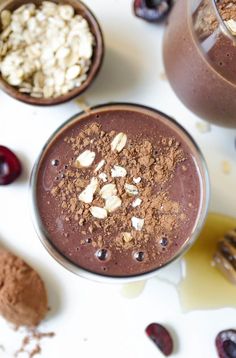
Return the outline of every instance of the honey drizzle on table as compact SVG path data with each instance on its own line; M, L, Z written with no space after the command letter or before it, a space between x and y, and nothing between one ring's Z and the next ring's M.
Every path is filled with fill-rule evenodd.
M184 270L184 276L177 287L181 305L184 311L187 311L199 309L214 309L226 307L236 307L236 286L229 282L213 264L212 258L216 248L218 240L223 237L226 232L236 227L236 218L233 218L219 214L210 213L207 218L205 225L199 237L194 245L183 258Z

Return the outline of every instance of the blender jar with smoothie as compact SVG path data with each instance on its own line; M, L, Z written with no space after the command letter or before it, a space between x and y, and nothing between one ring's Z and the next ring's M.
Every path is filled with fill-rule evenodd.
M219 125L230 127L236 127L236 0L222 0L218 1L210 0L178 0L170 16L165 34L164 43L164 62L167 76L173 89L184 104L191 110L202 118Z

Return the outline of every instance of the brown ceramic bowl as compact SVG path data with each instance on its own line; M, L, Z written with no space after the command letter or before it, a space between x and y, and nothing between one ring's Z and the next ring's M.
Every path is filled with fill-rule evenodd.
M69 4L75 9L75 13L79 14L84 17L87 21L89 25L90 29L93 34L95 38L95 45L92 59L92 63L89 70L87 79L84 81L80 87L76 88L65 94L54 98L35 98L30 96L30 95L19 92L17 88L10 85L0 76L0 88L8 94L14 98L18 100L29 104L43 106L53 105L63 103L72 99L76 97L86 90L88 86L92 83L99 71L102 63L104 52L104 47L103 36L99 25L96 19L89 9L81 2L77 0L49 0L55 3L62 4ZM39 6L43 0L0 0L0 12L5 9L13 11L22 5L28 3L33 3ZM0 29L1 32L1 26Z

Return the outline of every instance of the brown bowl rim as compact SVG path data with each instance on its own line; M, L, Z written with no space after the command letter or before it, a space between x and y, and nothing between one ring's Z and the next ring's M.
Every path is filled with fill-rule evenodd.
M85 17L88 22L96 41L91 66L89 70L87 79L83 82L81 86L74 89L63 95L53 98L38 98L32 97L26 94L21 93L18 89L13 86L9 84L0 76L0 88L6 93L15 99L30 105L47 106L55 105L64 103L69 101L82 94L92 83L98 74L101 68L103 62L104 54L104 40L102 31L99 23L97 19L91 10L82 1L78 0L48 0L58 4L70 4L74 8L76 13L82 13L82 16ZM34 3L39 4L43 2L43 0L5 0L0 5L0 12L6 9L15 9L24 4L29 3Z

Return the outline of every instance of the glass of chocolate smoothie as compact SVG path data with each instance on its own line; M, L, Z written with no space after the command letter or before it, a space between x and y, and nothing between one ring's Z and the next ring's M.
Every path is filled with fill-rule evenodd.
M209 199L209 183L207 171L202 155L191 137L179 124L161 112L142 106L118 103L94 107L73 117L59 128L46 143L34 167L31 179L33 218L36 230L42 242L51 255L66 268L79 275L96 280L129 281L140 279L154 275L156 271L178 258L191 246L203 224L207 211Z
M236 127L236 0L177 0L168 21L164 39L164 60L167 76L173 89L181 100L188 108L201 117L214 123L222 126L231 127Z

